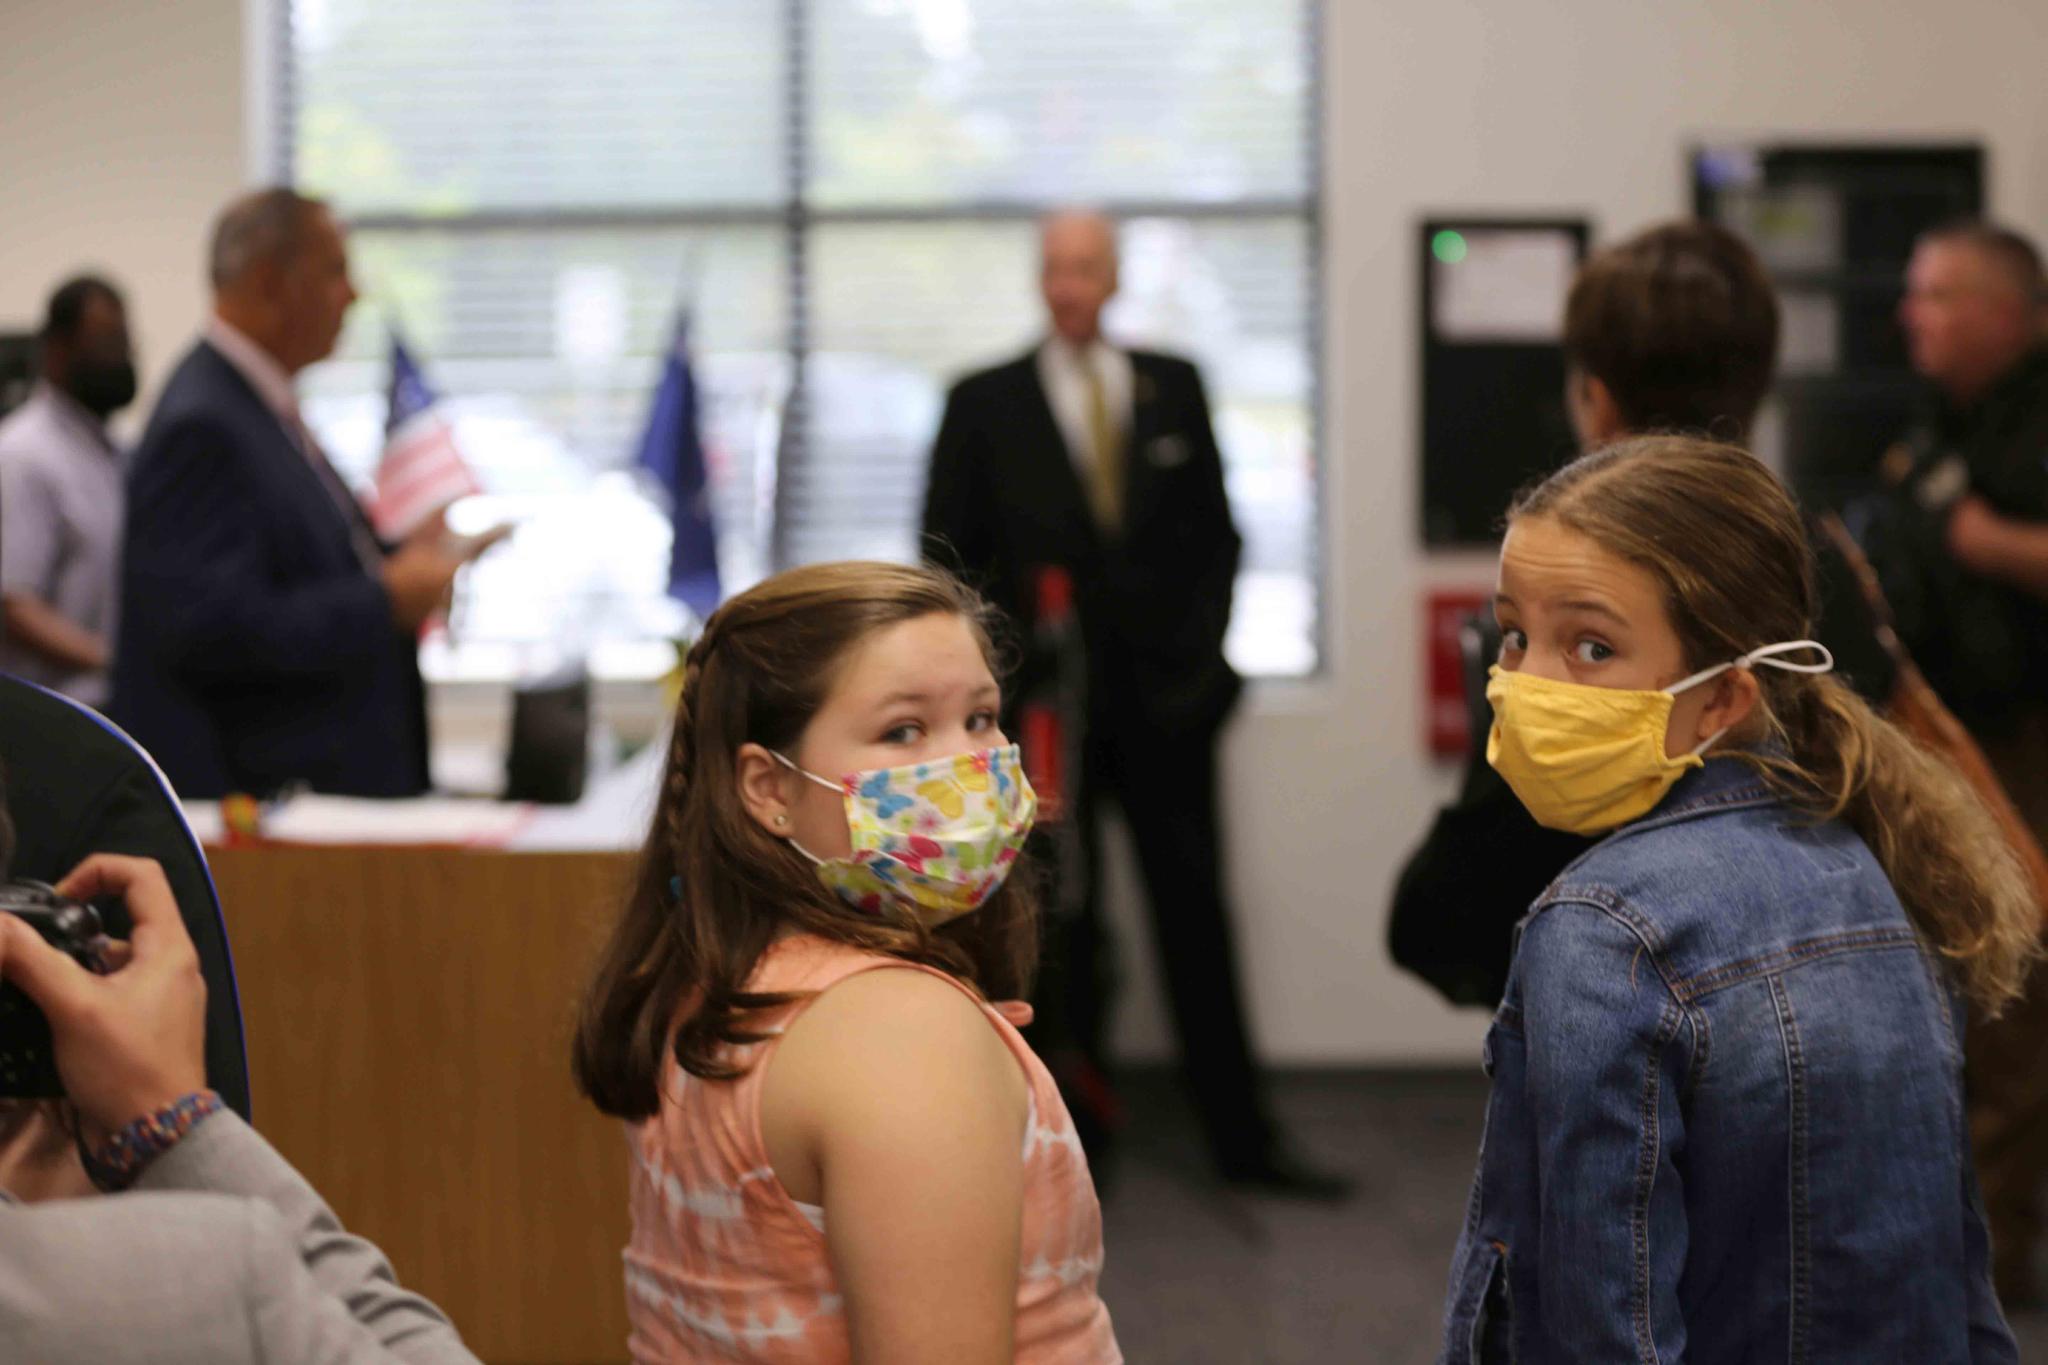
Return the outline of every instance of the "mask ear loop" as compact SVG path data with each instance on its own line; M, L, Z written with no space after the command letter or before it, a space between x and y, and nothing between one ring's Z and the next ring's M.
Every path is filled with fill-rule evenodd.
M1800 640L1763 646L1732 661L1703 670L1663 690L1674 696L1732 669L1750 670L1759 665L1793 673L1820 675L1833 671L1835 662L1831 651L1817 640ZM1731 727L1723 727L1691 750L1691 755L1699 756L1725 736ZM1820 662L1802 663L1790 661L1781 656L1812 650L1820 656Z
M1760 664L1785 671L1808 674L1825 674L1834 670L1835 660L1825 645L1812 639L1766 645L1728 662L1710 666L1661 690L1675 697L1731 669L1748 669ZM1822 656L1819 663L1800 663L1788 661L1780 656L1810 650Z
M1830 650L1820 642L1812 640L1801 640L1764 646L1743 657L1736 665L1743 667L1761 664L1784 671L1813 675L1831 673L1836 665ZM1781 656L1802 651L1813 651L1821 657L1818 663L1800 663L1788 661Z
M843 787L806 770L778 751L770 750L771 755L788 769L826 789L844 795ZM825 861L802 846L792 833L781 836L790 847L815 866L823 866Z
M788 769L821 786L836 793L843 794L842 786L817 775L801 767L778 751L770 750L770 754Z

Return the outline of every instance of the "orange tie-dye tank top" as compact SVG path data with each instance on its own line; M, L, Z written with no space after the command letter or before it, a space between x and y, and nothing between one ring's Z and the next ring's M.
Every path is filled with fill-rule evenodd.
M631 1354L637 1362L740 1362L749 1365L841 1365L852 1359L842 1300L827 1258L821 1211L793 1201L773 1172L759 1128L760 1091L778 1039L773 1036L736 1053L749 1069L736 1082L705 1081L668 1062L659 1114L630 1128L632 1236L624 1254ZM1030 1108L1025 1140L1021 1254L1014 1339L1018 1365L1112 1365L1123 1360L1097 1286L1102 1259L1101 1215L1093 1184L1070 1117L1045 1066L1002 1013L982 1002L983 1012L1016 1057L1028 1081ZM857 973L878 969L920 970L974 993L944 972L804 935L784 940L763 956L748 985L755 992L808 992L768 1025L778 1034L816 995Z

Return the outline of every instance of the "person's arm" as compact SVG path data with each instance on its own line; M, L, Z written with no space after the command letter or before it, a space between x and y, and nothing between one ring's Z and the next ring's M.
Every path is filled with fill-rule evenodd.
M1223 457L1214 434L1209 402L1199 370L1191 364L1185 368L1190 387L1188 429L1191 444L1189 477L1197 481L1198 494L1194 506L1199 529L1196 541L1204 555L1186 592L1191 614L1206 646L1220 648L1228 627L1243 544L1229 506Z
M989 518L992 509L982 482L980 464L983 454L971 395L963 396L963 387L956 387L949 395L931 456L921 525L923 558L985 588L987 584L976 581L989 573L995 548Z
M253 1212L243 1230L251 1247L289 1248L297 1256L251 1255L236 1301L217 1304L218 1314L245 1314L265 1360L472 1362L452 1328L431 1303L396 1286L385 1258L372 1244L345 1233L311 1187L233 1113L221 1109L205 1117L142 1168L136 1191L189 1191L241 1196ZM78 1108L83 1141L104 1152L108 1138L144 1116L160 1113L204 1088L203 1040L206 988L194 950L160 867L147 860L99 854L60 883L59 893L78 900L121 895L133 920L133 933L119 966L108 975L94 975L51 947L20 919L0 915L0 972L36 1002L50 1022L55 1060L68 1097ZM135 1199L138 1223L152 1218L146 1194L116 1194L115 1200ZM210 1211L224 1219L237 1204L227 1200Z
M924 973L884 968L853 977L825 993L788 1027L764 1081L762 1119L772 1152L793 1150L814 1173L822 1193L828 1254L844 1298L854 1361L862 1365L1004 1365L1012 1359L1022 1217L1022 1151L1028 1096L1021 1068L984 1014L958 988Z
M1683 1360L1687 1341L1677 1293L1687 1254L1688 1230L1681 1179L1672 1155L1683 1146L1683 1054L1692 1039L1682 1010L1667 991L1652 951L1621 922L1592 904L1564 903L1548 907L1525 924L1517 955L1539 1214L1537 1257L1545 1328L1562 1359L1590 1361Z
M431 515L404 540L388 546L381 575L395 624L406 632L416 631L433 612L449 610L456 573L511 534L513 526L503 523L477 535L455 536L447 530L444 508Z
M2048 523L2036 523L1998 514L1985 499L1972 495L1959 500L1949 514L1947 544L1950 552L1963 567L1983 576L1997 579L2048 599Z
M392 604L383 583L365 573L343 573L321 581L281 587L276 584L264 543L263 510L255 504L228 437L210 422L194 419L176 426L152 446L132 477L124 575L129 584L145 583L154 630L167 644L170 664L192 673L332 675L378 656L394 630Z
M475 1359L437 1306L400 1286L385 1255L372 1243L346 1231L315 1190L266 1141L231 1111L222 1110L205 1120L147 1167L133 1188L137 1191L180 1191L235 1195L260 1201L265 1211L258 1226L284 1254L253 1268L249 1313L268 1360L406 1361L416 1365L472 1365Z
M7 638L63 668L82 672L107 667L107 641L61 616L44 597L56 577L63 552L63 510L56 483L40 465L19 451L0 461L0 609Z
M9 591L0 597L0 606L4 606L4 630L6 636L63 668L76 671L103 670L108 664L108 649L104 638L71 622L42 600L27 593Z
M1222 652L1231 617L1242 543L1230 511L1222 457L1215 438L1207 400L1198 370L1185 360L1151 358L1133 372L1135 384L1156 386L1160 415L1159 429L1186 442L1186 458L1172 472L1158 476L1172 485L1173 553L1148 555L1144 564L1128 561L1120 578L1125 616L1138 627L1137 653L1143 672L1138 687L1149 722L1166 734L1193 739L1214 736L1238 698L1243 684ZM1131 460L1148 459L1146 451L1132 449ZM1162 602L1174 603L1172 611L1159 611Z

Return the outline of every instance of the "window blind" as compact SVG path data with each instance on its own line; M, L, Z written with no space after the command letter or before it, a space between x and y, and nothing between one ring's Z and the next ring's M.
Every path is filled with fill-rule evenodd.
M365 294L335 359L308 376L308 410L343 466L364 477L376 458L387 331L401 327L452 404L466 448L491 492L547 505L629 462L677 312L687 310L714 467L713 498L728 589L785 565L832 557L913 555L926 458L947 384L969 369L1020 353L1039 338L1034 219L1049 204L1095 204L1123 220L1123 289L1108 318L1115 339L1184 353L1204 366L1247 552L1230 652L1247 672L1309 673L1319 662L1316 475L1318 188L1312 0L277 0L279 176L331 199L350 225L359 286ZM476 586L509 602L476 618L514 630L514 597L550 588L549 566L535 562ZM607 593L660 593L651 553L605 577Z

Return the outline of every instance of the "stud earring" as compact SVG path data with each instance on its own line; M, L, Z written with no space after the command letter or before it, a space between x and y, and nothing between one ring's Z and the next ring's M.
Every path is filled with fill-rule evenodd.
M778 814L775 818L774 823L779 828L788 826L788 818L786 814Z

